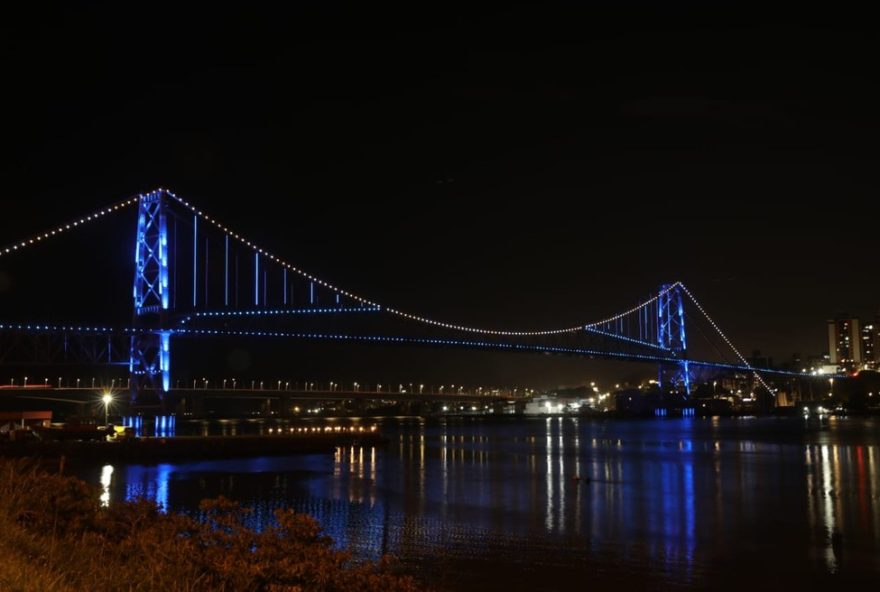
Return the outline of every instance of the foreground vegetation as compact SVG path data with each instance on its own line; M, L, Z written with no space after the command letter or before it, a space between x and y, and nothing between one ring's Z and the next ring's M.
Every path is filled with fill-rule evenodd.
M407 592L419 589L411 578L394 575L387 560L376 563L354 563L348 553L334 550L331 538L322 535L319 524L313 518L287 509L276 512L277 526L258 532L243 525L249 511L224 498L201 502L206 519L200 522L184 515L161 512L155 504L145 501L123 502L101 507L98 490L76 478L47 473L26 462L0 459L0 590L28 592L133 591L216 591L323 592L344 591Z

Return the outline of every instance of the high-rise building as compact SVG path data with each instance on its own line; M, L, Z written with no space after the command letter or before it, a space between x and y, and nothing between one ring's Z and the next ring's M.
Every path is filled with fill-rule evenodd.
M861 332L861 347L863 364L865 368L872 369L877 369L880 365L880 319L876 319L874 323L863 325Z
M863 359L862 352L862 335L859 318L852 318L848 315L839 315L836 319L828 321L828 332L830 363L846 370L853 370L860 367Z

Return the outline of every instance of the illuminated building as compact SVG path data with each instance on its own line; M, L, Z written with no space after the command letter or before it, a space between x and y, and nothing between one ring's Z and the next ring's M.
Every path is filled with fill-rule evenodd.
M842 369L853 370L861 366L863 358L862 353L862 338L859 319L849 317L849 315L839 315L836 319L828 321L828 332L830 363Z
M861 347L863 367L869 369L877 369L880 365L880 334L880 319L876 319L874 323L863 326L861 330Z

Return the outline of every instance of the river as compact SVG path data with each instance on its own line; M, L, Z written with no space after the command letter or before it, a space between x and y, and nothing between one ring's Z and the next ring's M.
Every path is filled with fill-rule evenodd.
M831 585L880 581L880 419L830 418L825 425L808 424L797 418L615 420L601 421L570 418L483 420L474 417L439 420L399 418L378 420L390 443L384 446L343 448L332 454L81 468L80 476L103 487L105 501L147 496L173 511L195 512L200 499L225 495L254 508L254 526L268 523L275 508L288 507L314 515L339 545L361 557L376 558L385 551L398 557L402 568L435 588L451 590L566 590L572 587L662 589L773 587L780 585L809 589Z

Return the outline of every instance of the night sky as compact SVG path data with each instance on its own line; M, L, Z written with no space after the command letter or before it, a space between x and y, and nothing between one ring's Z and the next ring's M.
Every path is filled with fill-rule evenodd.
M779 359L826 350L824 320L843 310L868 318L880 312L877 181L878 91L875 21L850 13L809 12L802 5L773 13L736 3L594 2L478 9L442 4L413 11L367 3L302 2L282 13L271 3L181 10L177 5L109 3L5 14L0 20L3 110L0 241L3 245L141 191L164 185L310 272L385 304L440 319L501 328L540 328L583 323L634 305L667 281L684 280L743 351L761 350ZM391 380L445 380L547 386L629 374L630 366L538 356L296 345L284 350L290 375ZM129 245L108 239L90 246L85 229L82 239L33 263L43 280L64 269L63 301L87 320L103 318L83 292L113 279L88 277L92 260L130 262ZM48 288L31 297L34 311L11 307L27 289L22 270L0 260L0 317L22 321L48 302ZM130 275L122 275L106 293L122 301L130 296ZM133 212L118 222L134 229Z

